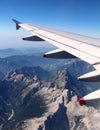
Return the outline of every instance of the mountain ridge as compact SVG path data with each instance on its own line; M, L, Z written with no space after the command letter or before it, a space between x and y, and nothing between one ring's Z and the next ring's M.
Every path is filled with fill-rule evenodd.
M3 120L0 122L3 126L1 130L20 130L18 129L27 130L33 130L31 129L38 130L57 130L65 130L74 129L78 130L78 128L83 129L81 130L92 128L84 121L88 118L88 122L94 123L94 120L89 120L86 113L89 111L90 115L89 117L92 117L99 122L99 119L97 115L100 115L98 111L93 108L89 108L85 106L80 106L77 101L77 98L70 99L72 98L72 97L77 95L79 92L79 96L81 96L85 94L84 92L80 90L83 87L77 88L74 83L74 80L68 80L68 78L72 78L70 74L68 74L66 69L60 70L57 72L56 77L54 75L54 82L51 78L51 81L47 81L42 79L42 76L39 77L40 74L36 71L38 67L23 67L25 68L16 69L7 74L1 82L0 80L0 86L1 90L2 90L0 94L6 104L9 104L9 108L7 105L6 108L7 108L6 113L8 113L5 118L5 111L3 116L5 121L4 123ZM99 130L99 124L98 122L96 126L96 123L93 128L97 128L97 130ZM74 84L74 90L73 88L72 90L73 86ZM39 68L41 71L40 67ZM93 116L92 115L93 112Z

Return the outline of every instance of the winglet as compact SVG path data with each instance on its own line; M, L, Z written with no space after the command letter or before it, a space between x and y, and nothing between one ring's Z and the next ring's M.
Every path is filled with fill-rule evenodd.
M22 23L14 19L12 19L16 24L16 29L17 31L20 27L20 25L18 25Z

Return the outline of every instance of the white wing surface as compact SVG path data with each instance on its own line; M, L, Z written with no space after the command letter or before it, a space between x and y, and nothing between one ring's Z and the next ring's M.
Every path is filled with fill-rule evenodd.
M20 22L14 19L13 20L16 24L16 29L19 29L21 27L25 29L31 33L32 35L28 37L24 38L23 39L23 40L34 41L46 41L50 43L59 48L59 49L54 50L45 54L44 53L44 57L55 58L73 58L77 57L93 65L95 69L95 71L91 72L81 76L78 78L79 80L88 81L100 81L100 39L84 36L77 34L66 32L61 31L48 28L36 25L26 24Z

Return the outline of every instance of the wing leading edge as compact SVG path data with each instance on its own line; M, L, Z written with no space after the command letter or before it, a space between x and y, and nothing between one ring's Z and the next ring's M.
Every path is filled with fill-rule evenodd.
M58 49L51 52L44 54L44 57L53 58L73 58L77 57L93 65L95 69L95 71L88 73L79 77L78 79L80 80L94 82L100 81L100 47L96 46L99 42L100 44L100 39L93 38L85 36L84 36L77 34L65 32L60 32L60 31L48 28L42 27L38 25L25 24L18 21L14 19L13 20L16 24L16 28L17 30L21 27L25 29L31 33L33 35L25 38L23 38L23 40L34 41L46 41L61 49ZM93 45L93 43L94 41L96 45Z

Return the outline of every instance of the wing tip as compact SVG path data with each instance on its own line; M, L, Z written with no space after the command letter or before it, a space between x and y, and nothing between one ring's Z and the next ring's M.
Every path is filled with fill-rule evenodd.
M14 21L16 25L16 29L17 31L20 27L19 23L20 24L22 23L16 20L17 19L12 19L13 23Z

